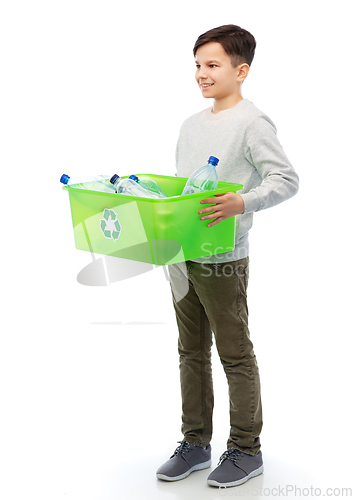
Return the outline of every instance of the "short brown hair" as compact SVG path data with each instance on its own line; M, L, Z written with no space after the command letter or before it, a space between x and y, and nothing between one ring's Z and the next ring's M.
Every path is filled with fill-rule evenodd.
M231 25L224 25L210 30L199 36L194 46L193 51L195 57L198 48L210 42L217 42L221 44L224 50L230 58L233 66L236 67L240 64L247 63L250 67L254 56L256 44L256 40L251 33L235 25L229 24Z

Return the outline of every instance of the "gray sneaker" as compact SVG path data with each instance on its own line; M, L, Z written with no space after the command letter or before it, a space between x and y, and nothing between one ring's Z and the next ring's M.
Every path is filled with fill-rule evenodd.
M156 474L158 479L169 481L175 481L186 478L191 472L207 468L211 466L211 444L204 448L194 445L186 441L179 441L180 445L175 451L168 461L166 462L158 469Z
M237 486L258 475L263 472L263 464L261 450L255 456L247 454L231 447L221 457L218 465L208 477L207 481L210 486L225 487Z

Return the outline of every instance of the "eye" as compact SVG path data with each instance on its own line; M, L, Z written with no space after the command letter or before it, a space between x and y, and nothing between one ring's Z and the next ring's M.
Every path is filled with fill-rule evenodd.
M211 64L210 67L213 68L217 67L217 65L213 64Z
M199 69L200 67L200 65L198 64L196 64L196 69Z

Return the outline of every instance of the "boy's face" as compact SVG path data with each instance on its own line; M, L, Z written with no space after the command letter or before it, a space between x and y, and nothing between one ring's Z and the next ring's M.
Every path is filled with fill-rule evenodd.
M239 87L242 80L240 68L245 65L243 63L235 68L232 66L230 58L226 53L220 43L214 42L209 42L198 49L195 57L196 67L196 72L195 77L204 98L212 98L216 100L225 99L239 92Z

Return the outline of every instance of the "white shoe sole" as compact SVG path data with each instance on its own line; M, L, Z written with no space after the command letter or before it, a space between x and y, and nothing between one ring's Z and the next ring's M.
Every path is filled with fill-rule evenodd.
M212 463L211 458L209 461L194 465L194 466L189 469L184 473L178 476L173 477L167 476L163 474L156 474L157 478L162 480L169 481L175 481L183 479L187 477L191 472L199 470L205 469L211 466Z
M222 483L215 480L207 480L207 483L212 486L223 487L228 487L237 486L244 483L250 479L261 474L262 473L264 469L263 465L257 469L253 471L243 478L239 479L239 480L226 483Z

